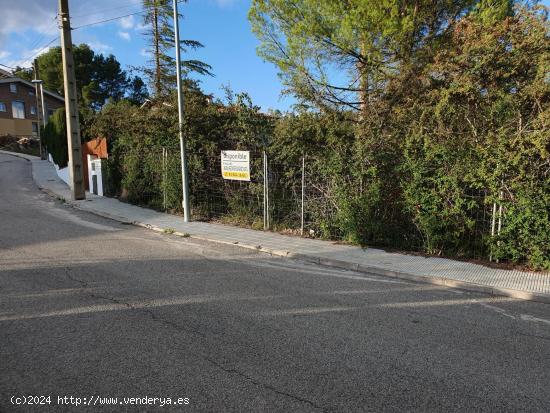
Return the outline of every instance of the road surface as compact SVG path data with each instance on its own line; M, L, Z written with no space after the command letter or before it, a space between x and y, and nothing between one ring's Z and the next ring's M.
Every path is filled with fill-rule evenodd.
M223 246L149 231L80 212L40 192L32 180L30 163L12 156L0 155L0 411L141 411L238 412L475 411L550 412L550 305L501 298L333 269L268 256L235 247Z

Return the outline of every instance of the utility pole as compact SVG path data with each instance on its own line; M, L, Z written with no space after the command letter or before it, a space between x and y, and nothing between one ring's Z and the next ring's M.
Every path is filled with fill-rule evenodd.
M37 107L36 113L38 128L38 134L40 154L40 158L45 161L46 157L45 150L41 134L41 126L45 126L45 122L43 106L44 104L42 89L42 82L43 81L39 80L38 65L37 59L34 59L33 66L34 78L33 82L35 85L36 109ZM41 93L42 99L40 104L39 92Z
M189 198L188 175L188 169L186 153L186 144L183 133L183 98L181 74L180 40L179 37L179 25L178 0L173 0L174 18L175 47L176 51L177 88L178 100L179 128L179 135L180 143L182 178L183 199L182 204L184 212L184 222L189 222L190 218L190 205Z
M68 3L68 0L59 0L59 8L61 47L62 51L65 105L69 164L69 180L71 188L73 200L80 200L85 199L85 193L82 160L79 119L73 50Z

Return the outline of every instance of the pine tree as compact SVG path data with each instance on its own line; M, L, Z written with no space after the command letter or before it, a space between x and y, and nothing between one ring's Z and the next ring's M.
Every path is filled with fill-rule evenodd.
M174 57L169 53L174 47L173 10L171 0L143 0L143 5L146 11L144 17L144 22L148 29L144 34L148 42L149 47L148 52L152 57L148 64L148 66L142 69L148 80L153 93L156 97L165 95L176 87L176 66ZM211 66L201 61L195 60L186 60L181 62L183 75L185 76L190 72L195 72L204 75L212 75L211 70ZM204 47L200 42L193 40L180 40L182 52L186 52L189 49L193 49Z

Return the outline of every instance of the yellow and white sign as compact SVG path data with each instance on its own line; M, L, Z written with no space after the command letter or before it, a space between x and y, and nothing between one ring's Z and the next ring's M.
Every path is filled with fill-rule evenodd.
M250 156L249 151L221 151L221 169L223 179L233 180L250 181Z

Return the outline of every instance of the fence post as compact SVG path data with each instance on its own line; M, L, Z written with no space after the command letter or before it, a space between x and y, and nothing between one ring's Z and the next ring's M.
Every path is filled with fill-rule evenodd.
M491 237L495 237L495 228L497 225L496 231L496 235L500 235L502 227L503 209L502 202L504 198L504 193L503 188L504 184L502 180L501 184L501 188L499 192L498 220L498 227L496 218L497 214L497 204L495 201L493 204L492 218L491 229ZM492 262L492 254L491 252L489 259ZM497 241L497 245L500 245L500 241ZM499 261L497 258L496 262L498 263Z
M304 234L304 211L305 189L305 154L303 154L302 159L302 164L301 195L301 228L300 232L302 237Z
M163 206L165 212L167 209L167 187L166 189L167 183L167 150L164 146L162 149L162 156L163 178Z
M497 235L500 235L502 226L502 221L503 209L502 202L504 198L504 192L502 188L504 184L503 185L503 181L501 185L501 190L499 196L500 202L498 216L499 214L498 220ZM497 241L497 245L500 245L500 241ZM497 258L496 262L498 263L499 261Z
M263 204L264 212L263 210L264 216L264 230L268 230L270 225L269 218L269 190L268 167L268 160L266 151L264 149L263 154L263 162L264 188L264 200Z
M492 216L491 227L491 237L494 237L495 235L496 218L497 208L497 204L495 201L493 204ZM492 261L492 251L489 258L489 261Z

